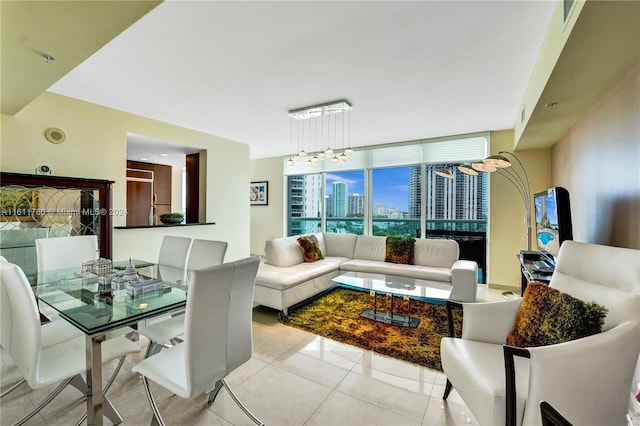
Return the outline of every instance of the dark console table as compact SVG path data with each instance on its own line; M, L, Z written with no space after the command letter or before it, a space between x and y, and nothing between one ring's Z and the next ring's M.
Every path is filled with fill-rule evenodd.
M554 271L554 265L549 261L540 253L534 254L536 253L527 252L529 253L522 253L518 255L521 267L521 295L523 295L529 282L536 281L542 282L548 284Z

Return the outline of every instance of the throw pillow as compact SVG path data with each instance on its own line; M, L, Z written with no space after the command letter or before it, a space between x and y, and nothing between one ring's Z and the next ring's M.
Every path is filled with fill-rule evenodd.
M297 239L298 243L302 249L304 261L307 262L314 262L320 259L325 258L320 249L318 240L315 235L310 235L308 236L302 236Z
M540 282L531 282L526 288L521 305L515 319L514 324L507 338L507 344L512 346L525 347L543 346L560 343L596 334L602 331L607 309L593 302L587 303Z
M388 262L414 265L414 252L415 240L414 238L396 237L387 237L386 241L385 262Z

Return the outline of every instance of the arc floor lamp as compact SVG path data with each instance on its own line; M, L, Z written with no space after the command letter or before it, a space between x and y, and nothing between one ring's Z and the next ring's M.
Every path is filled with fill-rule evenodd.
M525 217L527 244L527 251L531 251L531 196L529 179L525 169L522 163L515 154L507 151L501 151L496 155L492 155L479 162L464 164L457 167L459 171L468 175L475 176L480 172L491 173L495 172L504 177L516 188L522 200L525 213ZM439 169L433 172L439 176L453 180L454 176L450 169Z

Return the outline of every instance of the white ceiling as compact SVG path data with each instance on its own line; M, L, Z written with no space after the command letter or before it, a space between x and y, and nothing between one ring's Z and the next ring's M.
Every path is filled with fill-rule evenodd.
M129 133L127 136L127 158L128 160L167 165L174 167L186 167L186 155L199 152L201 148L187 146L176 142L157 139L148 136Z
M162 3L53 85L49 91L197 130L250 145L252 159L286 155L291 152L288 110L343 98L352 103L350 139L352 147L512 128L557 1L534 1L506 0L502 1L390 1L320 2L169 1Z

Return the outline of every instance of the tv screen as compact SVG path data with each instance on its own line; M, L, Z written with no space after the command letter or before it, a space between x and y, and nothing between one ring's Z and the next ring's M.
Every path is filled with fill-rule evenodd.
M534 195L537 247L538 251L550 257L554 260L557 256L561 245L563 241L572 239L572 229L569 199L569 193L565 188L559 187L554 187Z

